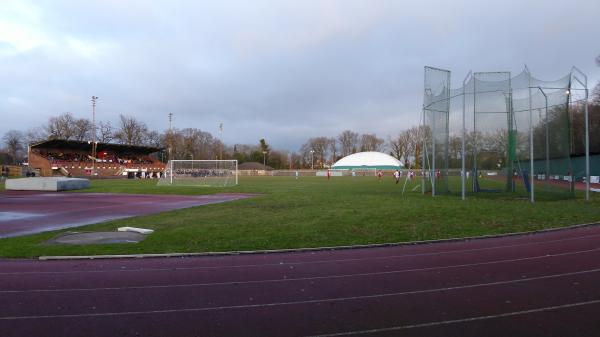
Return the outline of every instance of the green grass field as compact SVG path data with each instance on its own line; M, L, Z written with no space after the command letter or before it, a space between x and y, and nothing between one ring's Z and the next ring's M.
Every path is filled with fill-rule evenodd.
M42 245L44 241L65 230L14 238L0 239L0 257L33 257L43 255L75 255L225 251L311 247L411 241L463 237L534 230L600 221L600 197L594 195L590 203L581 199L555 200L541 192L537 204L530 204L525 197L501 193L469 195L467 202L454 195L432 196L410 191L415 184L409 187L402 197L402 184L395 185L390 176L379 182L375 177L335 177L329 181L320 177L301 177L298 181L292 177L241 177L239 186L226 188L156 187L156 181L119 180L95 180L89 192L196 194L239 192L261 193L257 198L191 208L80 227L69 231L88 231L113 230L121 226L134 226L155 229L155 233L139 244L91 245L86 246ZM459 181L452 181L454 189Z

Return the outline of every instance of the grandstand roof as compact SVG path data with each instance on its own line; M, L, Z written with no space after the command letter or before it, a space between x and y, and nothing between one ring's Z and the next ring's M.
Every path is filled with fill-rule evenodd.
M37 143L31 144L31 149L61 149L75 151L92 151L92 141L65 140L61 139L52 139ZM108 151L118 153L144 154L146 155L163 150L163 148L144 146L138 146L122 144L104 143L97 143L96 152Z
M395 158L387 154L379 152L360 152L358 153L352 154L345 157L336 162L332 167L334 169L359 169L363 168L372 169L397 169L403 166L401 162Z

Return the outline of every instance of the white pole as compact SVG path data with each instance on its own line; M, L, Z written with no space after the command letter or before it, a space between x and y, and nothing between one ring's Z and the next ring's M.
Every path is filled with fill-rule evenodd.
M171 159L170 164L170 183L172 186L173 182L173 162Z
M238 162L239 161L235 160L235 169L236 169L235 173L235 177L236 185L238 185Z

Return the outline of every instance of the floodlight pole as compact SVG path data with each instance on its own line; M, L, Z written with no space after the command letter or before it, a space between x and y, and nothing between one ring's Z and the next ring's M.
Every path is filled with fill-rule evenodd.
M465 144L466 132L466 116L465 118L466 110L466 95L465 88L467 80L471 76L472 72L470 70L469 72L463 81L463 92L462 127L462 150L461 148L462 156L461 187L462 200L466 200L466 148Z

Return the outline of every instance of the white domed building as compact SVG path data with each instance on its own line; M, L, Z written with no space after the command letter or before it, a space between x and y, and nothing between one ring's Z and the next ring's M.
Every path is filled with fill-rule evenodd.
M350 169L348 170L365 169L393 170L402 168L402 163L395 158L387 154L379 152L361 152L349 155L337 161L331 168L334 169Z

